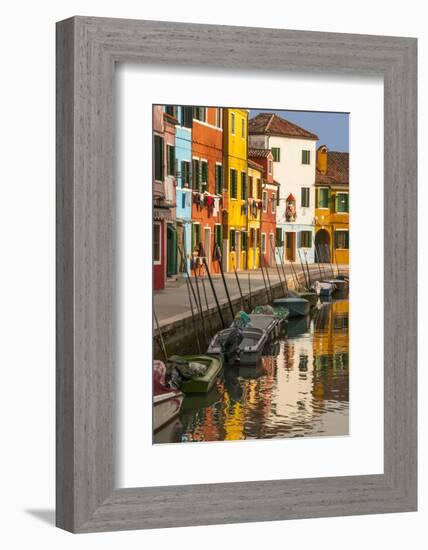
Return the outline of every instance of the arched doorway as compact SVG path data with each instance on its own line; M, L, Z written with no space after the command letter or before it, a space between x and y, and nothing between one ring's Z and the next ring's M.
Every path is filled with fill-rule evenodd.
M315 263L330 263L330 236L327 230L321 229L316 233L315 240Z

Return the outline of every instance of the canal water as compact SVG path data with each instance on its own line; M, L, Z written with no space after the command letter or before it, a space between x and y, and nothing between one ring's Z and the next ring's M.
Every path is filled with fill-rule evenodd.
M154 443L194 442L313 436L333 436L348 435L349 428L349 299L339 299L317 304L308 317L289 321L282 337L268 348L257 366L247 367L225 366L224 372L208 395L186 396L178 417L154 435Z

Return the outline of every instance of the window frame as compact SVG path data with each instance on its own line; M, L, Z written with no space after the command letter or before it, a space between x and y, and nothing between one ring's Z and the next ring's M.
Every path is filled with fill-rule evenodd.
M301 230L299 236L299 248L312 248L313 238L313 232L309 230ZM304 236L308 236L308 240L309 244L303 244L302 241L302 237ZM305 240L306 242L306 237Z
M162 263L162 222L158 221L154 221L153 224L153 236L152 240L153 244L153 265L161 265ZM158 254L159 259L155 259L155 227L159 227L159 256Z
M279 147L271 147L272 157L273 162L280 162L280 158L281 148Z
M311 165L311 150L303 149L302 148L301 163L303 165ZM307 163L306 161L307 159Z
M238 200L238 173L236 169L232 168L230 168L230 196L231 200ZM231 175L234 174L234 176Z
M318 195L317 199L317 203L316 207L319 209L329 210L330 196L330 188L325 186L321 186L317 188L317 195ZM327 206L320 206L320 191L324 191L325 189L327 192Z
M154 151L154 172L153 176L155 181L160 183L164 183L165 179L164 166L164 155L165 157L164 148L165 144L162 136L158 134L154 134L154 139L153 143ZM156 144L156 140L160 140L160 146L158 150L160 151L160 159L158 159L156 154L157 152ZM158 160L160 164L161 179L157 178L157 173L156 175L157 168L157 164Z
M335 213L342 214L349 214L349 192L343 191L336 191L335 198ZM337 198L341 195L343 195L347 197L347 209L345 210L338 210L337 206L339 203L339 198Z
M231 135L236 135L236 120L235 113L231 113L230 127L231 131Z
M262 189L262 209L263 213L266 213L267 211L268 199L268 195L267 191ZM263 198L266 197L265 199Z
M334 246L335 250L349 250L349 230L345 229L334 229ZM339 233L344 235L346 236L345 243L348 246L342 247L337 245L337 237Z
M301 207L304 208L310 208L310 187L304 186L302 186L301 189ZM304 194L307 194L307 204L304 204Z

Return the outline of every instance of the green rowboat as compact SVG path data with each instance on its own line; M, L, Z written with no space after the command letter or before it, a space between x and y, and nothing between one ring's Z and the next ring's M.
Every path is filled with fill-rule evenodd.
M180 388L184 393L208 393L213 387L220 373L223 366L223 360L221 356L208 355L204 355L190 355L180 356L176 355L169 357L169 361L182 361L200 363L208 366L208 368L204 375L182 381Z

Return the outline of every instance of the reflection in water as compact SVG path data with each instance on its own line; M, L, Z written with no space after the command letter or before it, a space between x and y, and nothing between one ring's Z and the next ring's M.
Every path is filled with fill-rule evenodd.
M311 317L289 321L286 335L262 357L260 364L252 367L240 367L226 366L223 375L208 395L186 396L178 419L155 434L154 443L173 442L238 440L256 438L293 437L348 434L349 391L348 346L349 300L320 303Z

